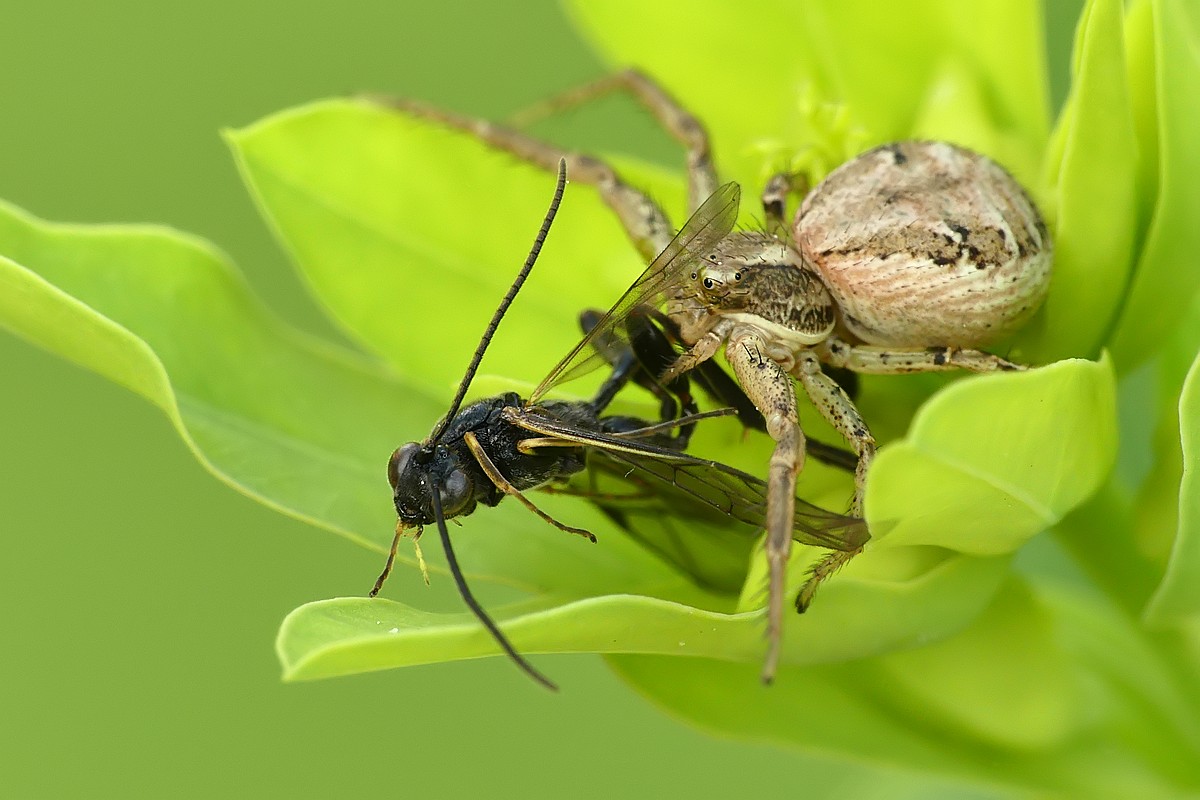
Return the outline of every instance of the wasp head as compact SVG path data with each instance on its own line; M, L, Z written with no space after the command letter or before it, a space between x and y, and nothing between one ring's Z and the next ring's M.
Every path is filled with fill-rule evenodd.
M435 519L431 492L438 491L441 506L445 519L468 514L474 510L475 502L471 478L463 468L459 456L451 449L441 444L432 445L414 442L410 442L395 450L388 463L388 479L393 489L395 505L401 526L406 528L433 524Z

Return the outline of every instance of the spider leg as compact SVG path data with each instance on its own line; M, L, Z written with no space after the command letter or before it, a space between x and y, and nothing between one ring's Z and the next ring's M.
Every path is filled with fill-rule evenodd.
M510 117L510 122L516 127L525 127L539 120L616 92L626 92L647 110L671 137L685 147L689 185L688 197L689 212L693 213L716 190L718 182L712 159L709 137L700 121L688 111L653 78L635 69L627 69L569 90Z
M1023 371L1027 367L979 350L943 346L920 348L897 348L850 344L832 335L818 346L817 352L821 361L832 366L846 368L860 373L875 374L899 374L956 369L962 369L974 372L1007 371Z
M815 354L808 352L801 354L794 369L794 373L817 409L828 422L849 441L859 458L855 472L855 491L850 510L850 516L863 517L863 495L866 476L875 452L875 440L851 399L837 383L823 372ZM814 566L796 598L797 611L806 610L820 584L862 550L848 552L831 552Z
M780 655L788 560L791 552L795 502L796 477L803 465L805 456L805 439L798 422L795 391L788 375L777 362L766 356L767 346L757 334L749 334L730 342L726 349L726 356L744 390L766 419L767 433L777 442L769 466L768 482L766 551L769 581L767 628L768 649L762 673L763 682L770 683L776 672Z
M650 261L670 243L675 231L663 210L644 193L624 183L612 168L601 160L592 156L568 151L519 131L489 121L455 113L415 100L367 94L365 100L410 116L431 121L466 133L499 150L507 152L525 161L548 171L557 171L560 159L565 161L571 181L594 186L608 206L615 212L626 232L646 261Z

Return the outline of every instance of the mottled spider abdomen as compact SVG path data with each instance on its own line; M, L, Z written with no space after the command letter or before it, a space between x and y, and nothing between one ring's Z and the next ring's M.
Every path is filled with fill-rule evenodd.
M1053 248L1045 224L1029 197L1010 174L985 156L945 142L905 141L876 148L837 168L804 199L794 225L795 242L804 260L820 274L839 306L847 331L868 344L895 347L957 346L974 348L1013 333L1037 310L1048 290Z

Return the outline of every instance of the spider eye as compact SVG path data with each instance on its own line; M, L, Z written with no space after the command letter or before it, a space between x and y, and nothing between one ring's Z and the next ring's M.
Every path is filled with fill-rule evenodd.
M698 272L692 272L691 275L691 279L694 280L698 278Z
M421 447L415 442L411 442L396 449L390 457L387 469L387 475L389 483L394 492L400 482L400 478L406 469L413 455Z
M714 281L710 278L705 278L703 281L704 288L711 290L714 286Z
M742 278L742 274L739 272L735 272L733 277L735 281L740 281Z

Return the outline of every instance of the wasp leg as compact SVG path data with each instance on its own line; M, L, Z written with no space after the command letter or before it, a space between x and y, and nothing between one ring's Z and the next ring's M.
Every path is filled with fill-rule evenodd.
M390 574L393 567L398 548L398 544L404 533L404 529L398 520L394 537L383 569L369 593L368 596L372 598L376 597Z
M673 364L678 355L673 345L681 343L681 336L678 325L660 310L649 306L639 306L631 311L626 324L634 344L643 346L639 360L646 364L653 364L654 381ZM705 360L688 373L719 405L736 408L739 419L745 427L765 432L765 420L737 383L727 375L715 360ZM696 407L693 400L691 406L684 402L685 407Z
M595 502L634 501L651 499L656 496L649 487L633 492L602 492L594 488L587 490L577 490L568 486L562 487L548 485L537 488L540 493L556 494L586 499Z
M393 568L399 542L407 534L407 530L398 519L394 537L383 570L368 595L371 599L377 596ZM413 535L415 553L425 584L430 585L428 568L419 544L419 539L424 529L418 527Z
M489 479L506 494L515 497L531 511L549 523L564 531L585 537L594 543L596 539L595 535L585 529L577 528L563 524L535 506L523 493L508 481L491 460L473 432L468 431L463 438L471 452Z
M689 187L688 195L689 210L692 214L717 189L717 179L712 159L710 142L704 126L674 98L653 78L635 69L627 69L584 85L574 88L511 117L510 122L515 126L524 127L542 119L618 91L627 92L650 113L669 135L685 147Z
M820 362L812 352L804 352L798 358L794 373L817 409L828 422L850 442L858 457L855 473L855 491L850 510L851 516L863 518L863 492L867 473L875 452L875 440L851 399L834 380L822 372ZM806 610L820 584L862 550L858 549L848 552L831 552L814 565L807 580L797 595L796 606L799 612Z
M538 449L550 447L579 448L579 442L551 437L537 437L521 440L517 445L518 451L526 455L534 454ZM539 487L540 490L546 487Z
M943 346L923 348L893 348L850 344L835 337L830 337L816 348L821 361L836 367L844 367L860 373L877 374L898 374L955 369L962 369L975 372L1006 371L1024 371L1027 367L979 350Z
M805 453L805 439L798 422L795 391L788 375L776 362L766 356L765 343L756 335L751 334L730 342L726 349L726 356L743 388L765 417L767 430L776 443L770 462L768 481L766 551L769 581L767 628L768 649L762 673L763 682L770 683L774 678L780 655L788 559L791 551L795 504L796 477L803 465Z
M607 164L591 156L567 151L518 131L488 121L443 110L419 101L366 94L366 100L411 116L438 123L474 136L485 143L548 171L557 171L560 159L565 160L571 181L595 186L604 201L613 209L627 233L645 259L649 261L669 244L674 232L670 222L660 207L644 193L625 184Z
M656 309L645 306L638 306L630 310L625 322L625 327L629 337L629 346L643 369L633 377L636 382L657 396L664 391L674 402L668 416L665 403L661 419L665 420L681 414L696 413L698 407L690 391L690 381L686 375L678 375L673 380L660 382L659 376L671 367L678 355L663 331L656 324L653 315L659 313Z
M414 553L417 560L419 569L421 573L426 586L430 585L429 571L427 563L424 558L422 549L419 542L423 529L419 527L413 537L413 541Z
M645 348L643 339L657 330L634 310L627 323L631 330L632 348L626 346L618 339L593 342L593 348L613 367L612 371L590 402L598 416L605 410L619 391L632 381L651 392L660 403L660 420L672 420L679 416L682 404L683 414L697 410L685 378L668 388L659 383L656 375L675 356L668 343L663 342L667 355L661 355ZM586 309L578 318L584 334L589 334L603 316L602 312ZM681 450L687 445L685 437Z

